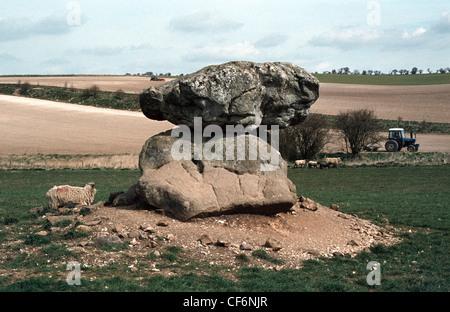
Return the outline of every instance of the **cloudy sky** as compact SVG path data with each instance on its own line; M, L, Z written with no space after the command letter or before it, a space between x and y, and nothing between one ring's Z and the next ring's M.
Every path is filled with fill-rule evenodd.
M387 72L393 69L410 69L415 66L426 71L450 66L450 2L446 0L417 1L382 0L376 1L354 0L345 1L327 0L306 1L282 0L158 0L81 0L75 1L53 0L0 0L0 75L11 74L120 74L152 71L157 73L188 74L211 64L218 64L233 60L292 62L312 72L348 67L352 70L372 69Z

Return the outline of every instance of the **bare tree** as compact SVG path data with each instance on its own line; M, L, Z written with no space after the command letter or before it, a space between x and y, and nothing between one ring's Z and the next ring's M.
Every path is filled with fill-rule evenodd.
M328 142L328 131L329 133L328 121L326 117L322 115L313 114L307 117L305 121L297 126L297 130L296 132L298 144L299 151L303 159L311 159L320 152L322 151L325 146Z
M378 122L376 117L374 111L366 109L361 109L352 111L342 112L336 117L336 127L340 132L345 142L348 151L349 148L353 157L357 157L365 146L377 143L380 141Z
M279 131L279 151L282 157L287 160L292 161L296 160L297 158L297 154L299 153L294 130L295 126L290 126Z
M311 114L299 125L289 127L280 131L280 152L285 159L291 160L295 160L299 153L303 159L311 159L320 152L321 152L328 142L329 123L325 115Z

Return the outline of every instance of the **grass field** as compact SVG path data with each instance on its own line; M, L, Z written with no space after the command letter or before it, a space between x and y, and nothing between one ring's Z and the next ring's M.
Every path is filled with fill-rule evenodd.
M82 269L82 286L69 286L65 281L67 261L79 260L80 255L67 249L68 241L59 241L51 237L43 239L31 234L41 223L40 218L28 213L29 208L46 204L44 193L55 184L82 184L93 179L98 187L97 200L106 200L110 191L125 189L139 178L138 170L54 170L50 171L20 170L0 171L0 240L3 255L0 262L0 291L265 291L274 292L289 291L431 291L448 292L450 288L450 272L449 241L450 217L448 209L448 201L450 197L450 165L443 166L367 167L352 167L323 170L290 169L289 177L296 185L299 193L326 205L337 202L343 212L357 215L381 225L390 224L400 229L398 234L404 241L394 246L373 245L370 252L363 252L356 257L321 258L304 262L300 270L284 269L277 272L247 265L245 259L237 270L230 273L230 268L211 265L202 261L185 257L181 248L175 247L158 257L150 253L138 262L142 266L156 265L159 269L171 269L172 277L156 273L142 276L139 272L132 272L121 262L114 262L104 267L86 267ZM380 286L369 286L366 282L368 261L378 261L381 265L382 278ZM35 253L20 252L26 247L35 249ZM253 257L267 257L260 253L254 253ZM119 250L106 250L110 253L119 253Z
M353 75L331 74L314 74L314 76L318 78L320 82L325 83L359 84L378 85L421 85L444 84L450 84L450 74L438 74L394 75Z
M98 91L94 94L87 92L86 90L66 87L40 86L29 86L19 95L23 96L40 99L93 106L117 109L133 110L135 111L140 110L138 99L138 94L133 94L121 92ZM11 95L19 88L24 85L12 84L0 84L0 94Z

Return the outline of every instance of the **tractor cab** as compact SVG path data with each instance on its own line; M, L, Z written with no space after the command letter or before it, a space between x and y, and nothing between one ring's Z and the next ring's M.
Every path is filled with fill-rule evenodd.
M403 128L390 128L387 141L385 145L386 151L390 152L394 152L399 151L404 147L406 147L408 151L413 152L417 152L420 144L416 144L416 139L412 137L412 132L411 134L411 138L407 138Z
M392 128L388 130L390 131L389 132L388 139L400 140L405 139L405 135L404 130L403 128Z

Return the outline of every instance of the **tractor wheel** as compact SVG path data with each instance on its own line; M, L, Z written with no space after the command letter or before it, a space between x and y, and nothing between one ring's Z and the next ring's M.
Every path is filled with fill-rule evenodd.
M413 145L411 145L407 147L407 151L410 152L416 152L416 147Z
M387 152L397 152L399 148L399 145L397 141L393 140L388 140L385 145L385 148Z

